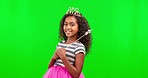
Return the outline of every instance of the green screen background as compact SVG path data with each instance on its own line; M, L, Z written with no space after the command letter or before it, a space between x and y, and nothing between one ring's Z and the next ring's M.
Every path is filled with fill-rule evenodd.
M41 78L47 70L48 64L58 42L59 30L59 24L62 17L66 12L69 6L72 7L72 6L77 7L81 10L78 10L86 17L92 29L92 34L93 40L92 47L90 53L86 56L84 65L83 72L86 78L148 78L148 0L1 0L0 3L0 78Z

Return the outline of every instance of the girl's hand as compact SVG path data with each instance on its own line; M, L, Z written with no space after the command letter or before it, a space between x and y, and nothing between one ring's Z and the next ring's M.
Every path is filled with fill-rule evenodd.
M62 59L66 57L66 50L63 48L57 48L56 53L56 54Z
M60 58L59 57L56 52L55 52L52 58L56 60L56 59Z

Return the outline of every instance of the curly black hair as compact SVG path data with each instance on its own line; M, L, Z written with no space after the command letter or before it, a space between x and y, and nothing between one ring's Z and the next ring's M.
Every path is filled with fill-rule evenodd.
M84 18L81 13L81 16L77 16L73 14L65 14L61 20L60 23L60 27L59 31L60 29L59 35L60 33L59 38L61 40L65 40L66 42L67 38L64 32L63 28L65 19L66 19L66 17L70 16L74 16L76 18L78 25L78 38L82 36L84 33L90 29L90 27L88 23L88 22L85 17ZM90 50L91 44L92 44L92 40L91 33L87 35L80 39L79 41L85 46L86 53L87 55Z

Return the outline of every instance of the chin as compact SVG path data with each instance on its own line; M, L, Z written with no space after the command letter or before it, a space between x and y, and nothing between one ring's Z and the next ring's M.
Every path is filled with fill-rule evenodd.
M70 38L72 36L66 35L66 37Z
M71 35L65 35L69 38L73 36Z

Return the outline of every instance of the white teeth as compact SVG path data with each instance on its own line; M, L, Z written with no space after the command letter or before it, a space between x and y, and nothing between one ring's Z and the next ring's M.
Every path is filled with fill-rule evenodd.
M71 34L73 32L69 31L66 31L66 34Z
M72 31L67 31L65 32L70 33Z

